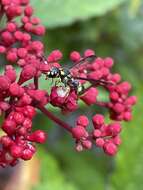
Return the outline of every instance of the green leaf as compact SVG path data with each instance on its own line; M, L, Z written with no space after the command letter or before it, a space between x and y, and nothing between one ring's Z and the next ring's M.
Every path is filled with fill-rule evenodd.
M40 17L41 18L43 23L48 27L54 27L68 25L76 21L83 20L90 18L94 16L99 16L103 15L107 12L113 9L119 5L126 0L108 0L110 1L104 0L81 0L83 1L77 0L42 0L41 4L40 2L39 4L39 0L32 0L32 3L35 8L36 15Z
M143 5L143 1L142 4L139 6L137 11L135 15L132 14L131 10L129 10L129 8L128 4L121 10L120 10L118 14L119 26L120 34L122 41L123 39L124 46L125 46L131 50L129 51L134 50L142 46L143 44L142 32L143 30L143 21L142 23L143 17L142 11Z
M47 152L46 152L41 149L39 151L40 169L41 170L40 175L40 180L39 184L34 187L33 190L65 190L63 189L70 190L78 190L74 184L69 181L66 181L66 178L60 169L58 165L58 163L56 159L51 155Z
M141 100L142 102L142 97L141 92L143 91L143 87L141 86L140 86L136 95L138 95L138 103L134 109L133 118L132 122L128 124L124 125L124 128L122 134L123 143L116 158L116 167L111 177L111 189L114 190L119 190L123 189L130 190L136 190L134 189L142 190L143 184L142 178L143 166L143 130L142 126L143 122L142 115L143 110Z

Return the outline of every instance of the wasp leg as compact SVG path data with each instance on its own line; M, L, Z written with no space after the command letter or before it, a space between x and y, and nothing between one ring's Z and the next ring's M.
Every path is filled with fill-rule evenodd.
M66 76L61 82L63 83L64 87L68 87L68 78Z
M58 86L59 83L61 83L61 80L59 79L55 81L55 86Z
M46 75L45 80L49 80L47 79L49 78L47 74Z
M83 94L84 94L85 90L85 87L82 85L78 87L80 88L77 89L77 92L79 96Z
M52 77L51 84L52 86L54 83L54 79Z

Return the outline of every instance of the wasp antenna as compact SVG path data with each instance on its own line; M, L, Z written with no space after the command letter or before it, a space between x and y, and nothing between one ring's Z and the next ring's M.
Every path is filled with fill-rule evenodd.
M78 62L77 61L77 65L79 63L81 63L85 61L92 61L96 58L98 57L95 55L91 55L83 58Z

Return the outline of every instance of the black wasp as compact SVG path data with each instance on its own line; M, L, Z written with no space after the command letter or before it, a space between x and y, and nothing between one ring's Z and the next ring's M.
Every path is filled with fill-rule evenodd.
M82 86L79 81L74 78L71 74L69 70L62 68L52 67L54 68L50 68L52 69L47 73L47 77L50 78L59 78L62 83L63 83L65 87L69 86L70 88L76 90L77 92L81 91L80 88L82 88Z
M108 82L102 79L100 80L91 79L75 76L72 75L71 69L75 69L73 68L77 67L86 62L92 62L96 57L97 59L96 55L93 55L83 58L73 66L71 68L67 69L63 68L53 67L48 71L46 75L48 79L49 78L53 78L51 79L58 78L63 83L65 87L70 87L70 89L74 89L78 94L82 94L83 90L84 92L84 86L78 81L80 80L84 80L89 82L93 85L95 85L99 84L103 86L106 84L113 84L110 82ZM47 58L43 57L42 58L45 64L49 64L46 59Z

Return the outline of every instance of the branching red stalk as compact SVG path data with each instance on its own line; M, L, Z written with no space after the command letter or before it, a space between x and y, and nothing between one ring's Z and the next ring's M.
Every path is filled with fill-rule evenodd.
M72 126L71 126L63 121L61 120L52 113L48 111L45 107L39 105L37 108L49 118L60 126L62 127L70 132L72 132Z

